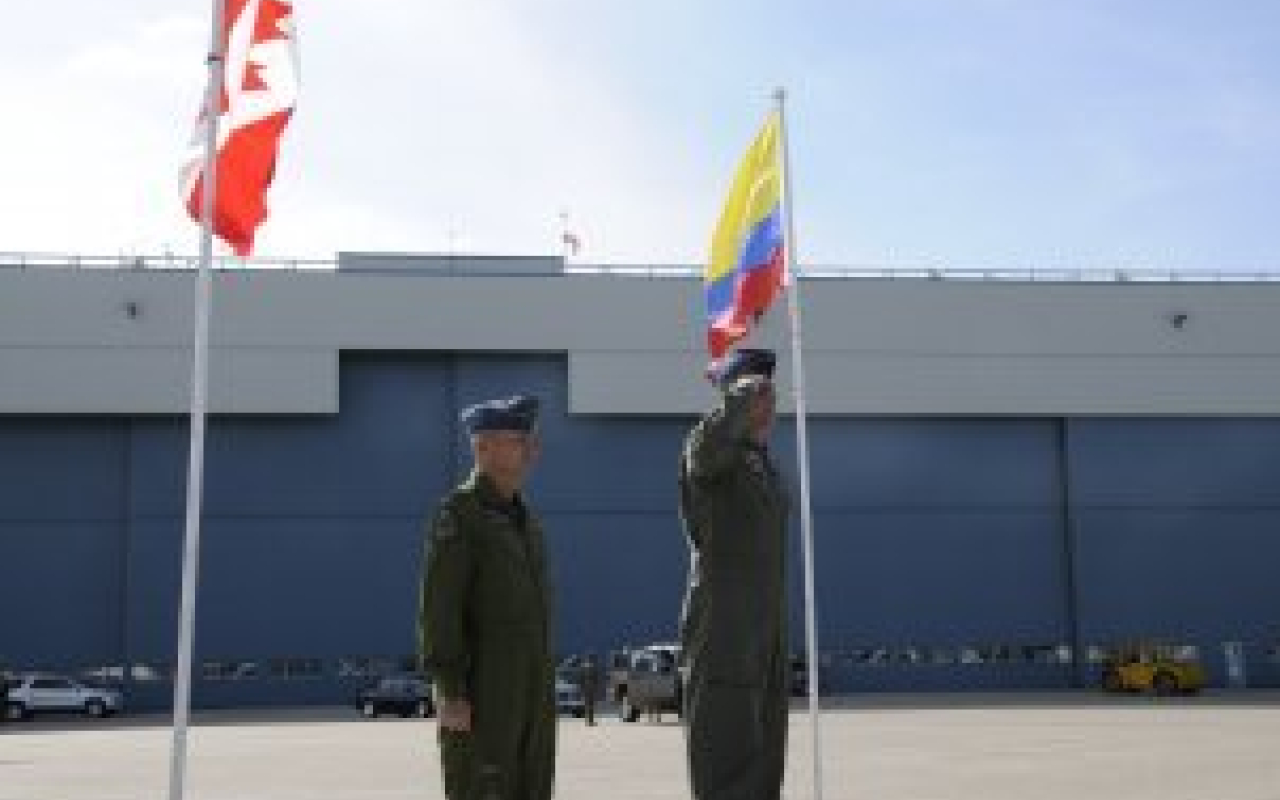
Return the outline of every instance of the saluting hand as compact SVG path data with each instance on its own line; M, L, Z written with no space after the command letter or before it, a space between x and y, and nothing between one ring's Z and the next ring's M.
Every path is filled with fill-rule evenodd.
M471 732L471 706L468 700L462 699L446 699L441 701L438 712L438 721L442 729L462 733Z
M749 395L757 395L772 390L772 383L770 379L761 375L752 374L743 376L735 380L731 386L731 391L738 393Z

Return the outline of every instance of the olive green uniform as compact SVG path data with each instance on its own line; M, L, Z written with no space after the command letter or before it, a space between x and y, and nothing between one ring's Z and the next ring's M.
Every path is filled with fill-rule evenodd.
M519 498L510 504L500 497L490 479L476 472L444 500L431 527L421 599L420 633L424 662L434 681L439 699L468 699L472 708L472 732L439 731L446 797L452 800L548 800L553 790L556 727L553 652L549 622L550 591L547 584L541 527Z
M688 759L693 795L698 800L775 800L780 796L785 756L788 696L785 618L785 545L787 502L781 479L766 449L748 438L748 410L752 386L739 384L727 391L721 405L701 420L686 440L680 471L681 514L691 549L690 577L681 620L682 660L687 672L685 699Z

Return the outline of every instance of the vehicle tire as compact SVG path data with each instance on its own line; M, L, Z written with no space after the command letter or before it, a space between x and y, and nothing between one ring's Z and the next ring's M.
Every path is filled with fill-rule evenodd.
M1103 687L1105 691L1116 693L1123 692L1125 687L1119 673L1115 671L1108 671L1103 678Z
M106 717L108 713L107 705L101 700L94 699L86 702L84 709L85 714L90 717L98 719Z
M622 721L629 723L633 723L638 721L641 713L639 708L631 703L628 697L624 696L621 700L619 714Z
M5 705L4 711L6 719L13 721L19 721L27 718L28 711L25 705L19 702L11 702Z
M360 711L364 717L372 719L378 717L378 710L375 703L371 701L365 701L361 706Z
M1160 672L1155 675L1152 683L1152 687L1155 693L1160 696L1170 696L1176 694L1179 689L1177 678L1173 674L1166 672Z

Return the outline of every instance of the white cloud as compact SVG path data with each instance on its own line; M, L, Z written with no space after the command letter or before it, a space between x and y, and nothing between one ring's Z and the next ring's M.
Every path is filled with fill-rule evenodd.
M2 99L12 121L0 133L0 173L7 190L0 194L0 249L114 253L154 246L180 234L176 204L176 160L194 117L201 72L201 23L193 17L172 16L138 28L132 40L86 49L52 67L11 63L0 67L0 85L7 87Z
M297 4L303 82L298 112L286 134L269 217L258 239L258 253L281 256L329 256L339 249L436 250L467 247L486 252L557 252L560 213L565 209L584 244L584 260L677 261L699 255L709 214L693 197L680 146L611 88L608 76L543 40L503 2L416 3L370 0L361 3ZM83 48L57 66L37 69L0 65L3 104L20 110L25 126L7 126L0 135L0 174L15 191L0 193L0 250L115 252L195 251L197 232L181 212L176 179L204 82L203 59L207 20L195 14L167 17L133 28L130 38Z
M429 7L396 2L372 2L355 18L341 17L335 7L316 7L299 25L318 32L304 39L304 104L297 120L298 151L289 166L312 194L337 198L399 232L389 244L400 249L446 249L452 235L489 252L554 252L560 211L567 209L586 246L585 256L597 259L670 258L688 244L689 232L669 231L667 223L688 194L674 145L610 88L607 77L542 40L503 3L481 1ZM357 42L377 42L350 59L342 51ZM360 246L371 231L356 230L346 242Z

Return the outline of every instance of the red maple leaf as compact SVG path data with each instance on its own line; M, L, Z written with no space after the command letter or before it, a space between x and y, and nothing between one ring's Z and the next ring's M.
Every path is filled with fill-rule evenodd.
M258 17L255 23L253 38L254 43L259 43L277 39L289 39L289 34L280 24L292 16L292 4L279 0L264 0L259 8Z
M252 41L257 44L273 40L287 40L288 34L282 27L282 23L292 15L291 4L277 0L266 0L259 6L258 15L254 25ZM260 65L250 62L247 66L242 84L243 91L262 91L270 88L262 79L259 73Z

